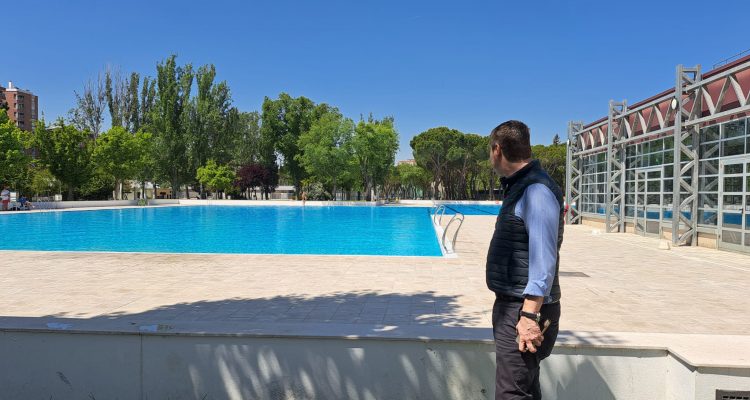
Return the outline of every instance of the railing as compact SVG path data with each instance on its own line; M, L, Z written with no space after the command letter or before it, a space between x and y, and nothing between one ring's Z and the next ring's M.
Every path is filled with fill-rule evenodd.
M432 220L433 218L433 223L440 225L442 220L442 218L446 211L446 209L445 205L436 205L432 207L433 213L433 215ZM438 219L438 215L439 213L439 217Z
M443 246L447 253L451 254L455 253L455 245L457 238L457 236L460 230L464 220L464 215L459 212L455 212L457 213L453 216L444 229L441 242ZM458 225L455 230L452 237L450 249L446 243L446 239L450 226L456 221L458 221Z
M442 249L443 248L447 254L455 254L455 244L460 230L464 220L464 215L457 210L443 229L441 240ZM445 214L447 207L444 205L436 205L432 207L431 211L433 223L437 226L442 226L442 218ZM449 228L454 224L454 222L459 223L452 235L450 242L447 242Z

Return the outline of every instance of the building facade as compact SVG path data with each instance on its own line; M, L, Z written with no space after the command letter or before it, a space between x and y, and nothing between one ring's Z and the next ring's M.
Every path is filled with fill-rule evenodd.
M29 131L33 131L35 122L38 120L38 97L29 91L15 87L10 81L7 88L0 86L0 103L4 103L7 107L7 112L10 119L20 128Z
M669 239L676 245L697 245L750 253L750 57L745 57L702 74L701 66L689 67L677 66L675 87L630 106L626 101L610 102L608 116L592 123L570 122L568 132L566 199L571 208L566 220L570 223L582 223L599 226L608 232L630 232Z

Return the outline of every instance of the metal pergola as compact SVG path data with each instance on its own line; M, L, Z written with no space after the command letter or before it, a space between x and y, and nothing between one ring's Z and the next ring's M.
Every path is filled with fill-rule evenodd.
M672 241L674 245L697 244L698 172L700 129L702 125L739 115L746 115L750 110L750 80L738 79L738 75L750 69L750 57L746 57L702 75L700 65L692 67L677 65L674 88L629 107L625 101L618 102L610 101L607 118L585 125L580 121L571 121L568 126L566 177L566 200L570 210L566 216L567 223L581 223L582 169L582 156L601 153L606 153L606 176L604 218L607 232L625 232L625 152L628 144L659 137L674 137L672 201Z

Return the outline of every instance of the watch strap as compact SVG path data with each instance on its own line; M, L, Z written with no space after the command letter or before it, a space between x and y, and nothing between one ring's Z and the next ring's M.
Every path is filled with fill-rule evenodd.
M541 318L541 314L539 313L534 313L528 312L521 310L520 313L521 316L531 319L539 323Z

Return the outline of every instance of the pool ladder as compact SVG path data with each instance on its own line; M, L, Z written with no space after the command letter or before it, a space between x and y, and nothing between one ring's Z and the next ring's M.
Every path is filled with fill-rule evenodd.
M441 244L447 253L451 254L455 253L455 245L457 238L457 236L462 226L464 219L464 215L456 210L455 213L444 228L441 240ZM433 213L432 218L434 224L441 226L442 218L445 215L446 209L445 205L435 205L433 208ZM450 226L458 220L458 226L457 226L450 243L451 244L450 248L447 246L446 241L447 236Z

